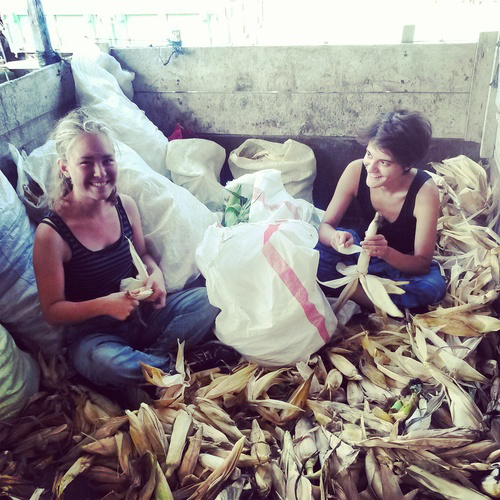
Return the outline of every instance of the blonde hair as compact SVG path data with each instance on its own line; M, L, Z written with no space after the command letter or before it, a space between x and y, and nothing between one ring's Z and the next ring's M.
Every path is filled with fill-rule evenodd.
M101 134L108 138L114 148L114 135L109 125L92 117L86 108L78 108L70 112L59 120L51 134L50 139L54 140L57 154L57 161L67 162L69 152L73 146L75 139L84 133L95 134ZM65 197L72 191L73 187L70 179L64 176L60 168L58 166L54 171L53 179L49 193L50 207L53 209L64 200ZM110 197L109 201L115 202L116 198L116 189Z

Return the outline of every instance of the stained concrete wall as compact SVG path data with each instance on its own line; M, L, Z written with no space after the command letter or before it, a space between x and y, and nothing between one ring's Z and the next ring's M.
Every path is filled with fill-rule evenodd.
M158 126L167 131L179 120L195 132L219 134L318 136L349 137L355 135L356 128L365 125L378 111L398 107L420 109L432 119L435 136L439 138L460 138L477 142L481 140L485 109L484 103L496 41L496 33L483 34L478 44L408 44L377 46L267 47L243 47L186 49L186 53L164 65L169 52L166 48L113 49L112 54L126 67L136 73L134 84L136 100Z
M73 77L70 66L66 61L48 66L19 78L0 85L0 168L12 180L15 176L15 166L11 160L8 143L11 143L20 150L24 149L28 153L45 142L49 133L55 122L59 118L68 110L75 106L75 94Z
M477 160L484 133L487 95L498 33L483 33L478 44L408 44L376 46L262 47L189 48L178 58L173 57L165 66L170 51L166 48L112 49L111 54L127 69L137 73L134 81L135 101L167 136L178 122L199 136L211 139L223 145L228 152L237 147L248 137L258 137L273 140L292 138L310 145L314 150L318 163L318 174L314 194L315 203L323 209L329 200L340 174L347 163L362 154L362 150L355 141L356 130L368 124L379 111L401 108L420 110L432 120L435 140L425 161L437 161L463 153Z

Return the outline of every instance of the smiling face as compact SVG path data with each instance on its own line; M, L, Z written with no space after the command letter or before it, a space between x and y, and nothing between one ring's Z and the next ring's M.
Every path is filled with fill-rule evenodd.
M372 140L368 144L363 163L367 171L367 176L366 183L368 187L373 188L385 187L390 188L398 185L402 181L402 177L405 173L405 169L401 165L397 163L389 152L378 148L377 143Z
M105 135L98 133L81 133L74 140L67 154L66 162L60 160L59 165L64 176L70 178L73 186L72 192L76 201L85 198L96 200L108 200L113 192L116 184L117 170L114 154L114 149L110 141Z

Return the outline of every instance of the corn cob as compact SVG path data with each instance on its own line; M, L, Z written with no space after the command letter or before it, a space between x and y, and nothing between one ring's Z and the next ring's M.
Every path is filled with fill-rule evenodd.
M312 434L312 430L313 426L307 417L301 417L296 423L295 427L294 446L295 455L297 458L305 467L307 474L311 474L317 459L318 450Z
M167 478L170 478L181 462L183 450L186 443L187 436L190 432L192 425L192 418L186 411L181 409L178 413L174 425L166 459L166 470L165 474Z
M364 400L364 395L360 385L357 381L348 380L347 385L346 393L347 399L348 404L352 406L358 406L362 404Z
M187 451L185 452L178 470L177 475L180 481L181 485L184 485L188 478L192 475L196 465L200 453L203 433L202 427L199 427L194 435L190 438L190 442L188 446Z
M362 376L361 376L356 368L348 359L341 355L330 352L327 352L328 357L333 366L341 372L348 380L352 380L354 381L358 380L362 380Z

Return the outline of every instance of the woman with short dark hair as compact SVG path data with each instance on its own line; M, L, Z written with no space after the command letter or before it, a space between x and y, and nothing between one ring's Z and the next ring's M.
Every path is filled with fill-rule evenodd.
M415 167L428 151L432 134L431 124L421 113L398 110L390 113L381 113L376 120L359 134L359 140L366 148L365 157L350 163L343 172L319 229L319 241L320 260L318 275L319 281L328 281L342 276L336 269L337 263L356 264L358 256L341 254L337 250L340 245L347 247L358 243L371 257L368 273L398 281L409 281L408 285L400 285L406 292L401 295L390 295L394 303L400 308L419 309L439 301L444 297L446 285L438 264L432 260L435 246L439 204L437 187L428 173ZM358 200L362 215L362 228L358 231L337 227L354 197ZM384 219L376 235L359 240L377 211ZM371 302L359 286L352 299L364 306L372 307Z

